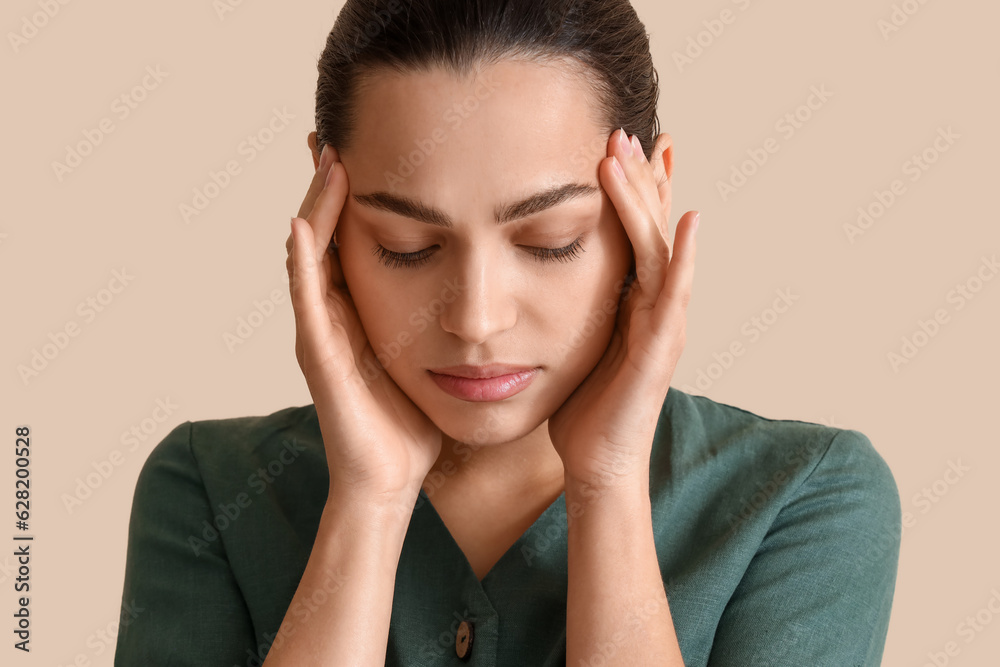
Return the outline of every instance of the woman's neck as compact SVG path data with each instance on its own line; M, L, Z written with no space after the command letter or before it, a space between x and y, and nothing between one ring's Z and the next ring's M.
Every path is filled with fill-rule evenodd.
M505 443L484 445L460 442L443 433L441 452L424 481L423 489L430 496L446 485L455 489L479 490L485 496L496 498L516 496L523 493L549 493L563 485L563 464L549 440L547 420L529 434L517 440Z

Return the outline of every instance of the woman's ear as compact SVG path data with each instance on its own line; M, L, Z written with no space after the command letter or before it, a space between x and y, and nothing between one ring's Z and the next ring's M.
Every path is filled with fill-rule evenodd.
M671 184L673 164L672 137L666 133L661 133L655 140L650 161L653 167L660 200L668 225L671 202Z
M319 168L320 156L317 145L317 132L313 131L308 134L307 141L308 145L311 150L314 166L314 171Z
M661 133L655 140L650 162L654 167L654 173L657 177L658 188L664 179L668 180L672 179L673 156L672 155L672 139L670 135L666 133Z

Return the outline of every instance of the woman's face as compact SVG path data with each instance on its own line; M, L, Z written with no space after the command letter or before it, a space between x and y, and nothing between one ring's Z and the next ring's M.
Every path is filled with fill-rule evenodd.
M557 410L602 358L613 331L620 288L632 261L632 247L613 205L600 184L598 170L611 132L595 124L590 88L569 66L505 61L464 82L443 70L406 75L378 74L359 93L355 145L339 154L348 174L350 191L338 224L339 255L345 279L368 338L389 376L445 434L461 442L485 445L511 441L528 435ZM481 366L498 363L536 369L521 392L487 401L480 388L431 372L459 365ZM457 396L445 390L434 378L470 389L476 396Z

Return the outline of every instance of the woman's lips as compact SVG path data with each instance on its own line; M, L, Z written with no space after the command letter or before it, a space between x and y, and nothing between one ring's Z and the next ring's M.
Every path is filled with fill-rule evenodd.
M445 392L460 399L473 402L496 401L510 397L527 388L536 375L538 368L533 368L487 378L471 378L428 371L435 383Z

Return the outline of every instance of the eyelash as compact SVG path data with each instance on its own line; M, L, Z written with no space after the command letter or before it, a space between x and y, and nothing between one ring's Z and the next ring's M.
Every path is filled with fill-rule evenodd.
M387 268L413 268L429 260L432 253L427 249L411 253L399 253L389 250L378 244L372 251ZM582 235L568 246L561 248L534 248L529 251L538 261L556 261L567 262L577 258L582 250Z

